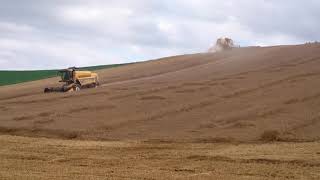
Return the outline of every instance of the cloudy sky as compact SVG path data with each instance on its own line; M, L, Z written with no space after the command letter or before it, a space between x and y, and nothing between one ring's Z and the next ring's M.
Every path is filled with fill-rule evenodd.
M40 69L63 68L70 66L82 66L121 63L146 60L167 56L200 52L206 51L209 47L218 37L225 36L233 38L237 44L242 46L253 45L299 44L308 41L320 40L320 0L314 0L209 0L89 0L0 0L0 69Z

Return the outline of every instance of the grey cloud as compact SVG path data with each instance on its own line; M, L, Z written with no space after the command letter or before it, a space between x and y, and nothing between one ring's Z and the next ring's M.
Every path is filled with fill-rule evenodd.
M240 1L232 0L219 1L215 0L165 0L161 1L151 0L124 0L120 1L112 0L105 1L99 0L88 1L84 0L30 0L26 1L10 0L1 0L0 13L0 69L23 69L60 68L71 65L79 66L88 65L118 63L151 59L159 57L187 53L192 53L206 50L214 40L220 36L229 36L241 45L255 45L260 44L265 45L299 43L307 41L319 40L320 36L317 31L320 27L319 14L320 3L316 0L303 1L293 0L278 1L274 0L244 0Z

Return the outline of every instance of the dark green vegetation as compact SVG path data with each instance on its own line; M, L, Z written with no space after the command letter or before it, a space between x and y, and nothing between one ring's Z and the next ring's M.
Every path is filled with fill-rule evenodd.
M57 72L56 70L38 70L36 71L0 71L0 86L13 84L30 81L38 80L56 76Z
M35 70L31 71L0 71L0 86L14 84L25 82L32 81L49 78L57 76L57 71L59 70ZM99 66L83 67L79 69L84 70L89 70L91 71L103 69L116 67L124 65L128 65L126 64L115 64L113 65L101 65Z

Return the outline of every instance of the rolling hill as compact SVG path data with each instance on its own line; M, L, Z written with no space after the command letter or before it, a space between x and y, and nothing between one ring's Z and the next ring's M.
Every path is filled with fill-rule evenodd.
M47 86L56 86L58 79L53 78L14 85L0 87L0 131L4 134L12 134L25 136L87 139L100 140L150 140L173 141L209 142L224 141L257 141L269 136L274 139L285 141L312 141L320 138L320 44L307 44L305 45L240 48L218 53L204 53L178 56L108 69L97 70L103 85L99 88L84 90L78 93L66 93L42 94L43 88Z

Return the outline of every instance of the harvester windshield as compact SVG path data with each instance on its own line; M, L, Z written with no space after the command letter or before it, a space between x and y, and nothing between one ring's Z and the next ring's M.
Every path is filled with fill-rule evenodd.
M72 73L69 71L59 71L59 75L61 76L62 81L68 81L72 80Z

